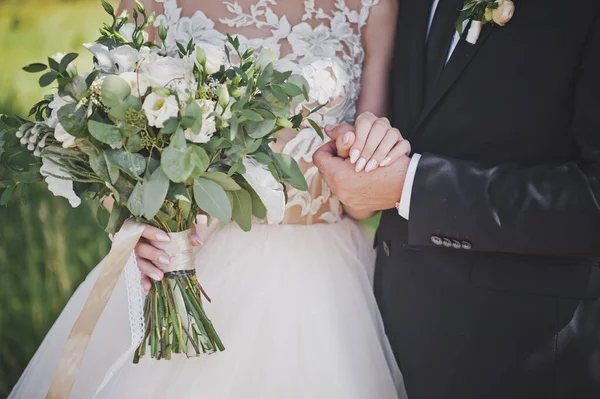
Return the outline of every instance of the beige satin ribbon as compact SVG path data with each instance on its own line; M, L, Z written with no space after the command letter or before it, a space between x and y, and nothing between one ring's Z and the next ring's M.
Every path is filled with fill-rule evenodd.
M195 268L194 251L189 237L190 231L188 231L173 233L169 233L171 240L168 242L154 242L153 245L162 250L170 256L170 262L168 266L164 265L157 265L164 273L176 272L179 271L191 270Z
M66 343L63 349L59 364L50 388L46 396L47 399L68 399L81 366L82 360L95 327L109 300L126 264L142 234L144 226L129 219L115 236L111 250L106 258L99 276L93 287L83 308L72 328Z

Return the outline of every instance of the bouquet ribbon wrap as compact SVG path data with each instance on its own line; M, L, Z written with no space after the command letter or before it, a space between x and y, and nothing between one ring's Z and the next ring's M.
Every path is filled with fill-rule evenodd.
M81 366L82 360L95 327L109 300L128 260L141 236L145 226L129 219L114 237L113 244L100 273L81 312L72 328L62 352L58 367L51 385L46 397L48 399L65 399L69 397Z

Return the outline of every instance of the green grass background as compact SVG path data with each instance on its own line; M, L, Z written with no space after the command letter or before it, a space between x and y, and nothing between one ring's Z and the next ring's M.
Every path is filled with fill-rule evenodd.
M109 250L109 242L95 218L96 206L87 202L73 211L65 200L53 197L43 186L34 191L28 206L14 200L6 207L0 207L0 397L6 397L48 330L75 289L88 273ZM60 1L52 0L0 0L0 113L27 115L28 108L45 93L37 84L37 76L21 72L21 67L32 62L41 61L56 52L78 51L82 56L78 63L81 68L91 68L91 58L81 44L97 39L99 29L106 16L97 0Z
M109 250L109 241L96 221L94 204L85 201L78 209L71 209L66 200L54 197L41 185L35 189L30 202L25 206L15 199L6 207L0 207L0 397L6 397L48 330L73 292L88 273ZM77 52L81 54L77 62L80 68L90 69L91 58L81 44L92 41L98 36L97 29L106 18L98 0L72 0L68 1L46 0L0 0L0 113L26 115L30 106L41 98L45 91L37 85L37 76L22 72L21 67L29 63L41 61L56 52ZM368 223L372 230L378 221L374 219ZM4 177L0 169L0 181Z

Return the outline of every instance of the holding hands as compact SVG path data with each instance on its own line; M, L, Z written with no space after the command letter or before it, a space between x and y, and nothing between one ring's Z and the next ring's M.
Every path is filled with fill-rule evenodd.
M352 216L358 219L370 218L373 212L394 208L401 197L405 178L410 160L409 155L411 150L410 143L404 139L397 129L392 128L387 118L377 118L371 113L363 113L357 119L355 125L343 124L333 128L327 128L326 133L333 140L319 149L314 155L313 160L333 192L341 201Z

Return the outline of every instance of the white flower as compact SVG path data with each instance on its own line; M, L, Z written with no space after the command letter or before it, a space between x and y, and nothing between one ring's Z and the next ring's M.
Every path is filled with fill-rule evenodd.
M497 0L498 7L492 10L492 18L495 23L501 26L503 26L511 20L514 14L515 8L514 2L510 0Z
M136 27L135 24L131 23L127 23L119 29L119 33L129 42L133 42L133 34ZM148 34L146 31L142 31L143 39L144 37L144 42L148 41Z
M170 53L177 52L177 42L187 44L191 39L193 43L199 44L202 43L208 43L217 46L222 46L226 38L225 35L216 30L214 22L210 19L201 11L197 11L191 18L187 17L179 18L176 23L169 25L170 29L166 40L166 44ZM159 26L161 19L157 18L154 26Z
M51 128L55 128L58 123L58 116L57 116L59 109L63 106L75 102L70 96L62 97L57 93L55 93L52 101L48 105L51 110L51 116L44 121Z
M269 224L279 224L283 219L285 212L285 198L283 185L274 178L272 174L266 166L261 164L252 158L247 157L243 159L243 163L246 169L246 173L243 176L248 183L254 190L260 198L265 206L267 211L267 220Z
M466 39L467 42L473 45L475 45L477 42L481 33L483 25L481 21L474 20L473 22L472 20Z
M208 115L214 111L216 104L213 100L202 99L200 100L196 100L201 109L202 113L202 127L200 132L196 134L190 129L186 129L184 133L186 138L190 141L196 143L205 143L209 141L212 137L216 131L216 121L214 116L208 117Z
M42 165L40 169L41 176L44 176L49 189L55 196L63 197L68 199L71 206L75 208L81 204L81 200L75 193L73 189L73 182L69 174L49 159L43 156L42 161ZM65 179L58 178L63 176Z
M96 59L97 66L104 72L109 73L121 73L133 70L139 60L140 54L137 50L127 45L118 47L110 51L107 46L100 44L95 44L87 43L83 45L93 54Z
M148 89L151 85L150 79L145 75L140 73L132 72L126 72L118 75L127 82L131 89L131 94L137 97L142 97L146 93Z
M172 117L177 117L179 110L179 106L176 98L174 95L162 96L156 93L151 93L146 98L142 106L142 108L145 112L149 125L159 128L163 127L166 120Z
M55 127L54 135L55 139L61 143L62 143L63 148L67 148L74 147L76 138L68 133L59 122Z
M256 60L256 64L259 68L264 69L268 64L273 63L279 58L277 53L272 50L267 48L263 48L260 53L257 59Z
M226 58L226 54L223 48L209 44L202 44L197 46L193 54L192 55L194 59L198 60L200 58L207 74L213 74L219 71L221 67L225 64Z
M144 59L139 68L139 72L147 76L151 83L152 87L158 88L163 87L169 88L176 91L182 103L186 102L192 94L196 90L197 84L193 74L194 62L192 58L188 57L181 58L148 56Z
M346 91L346 87L350 81L349 77L337 57L329 60L319 59L303 67L302 74L309 84L310 88L309 93L310 103L318 102L320 104L327 104L332 100L344 95Z
M69 76L73 77L77 75L77 70L76 65L72 62L68 65L67 70L67 72ZM58 52L51 56L52 59L60 64L60 63L66 54L61 52Z
M293 27L288 37L288 41L292 47L294 53L300 56L313 56L319 58L333 58L337 52L343 50L342 44L338 37L334 36L329 28L322 24L314 29L307 23L301 23Z

